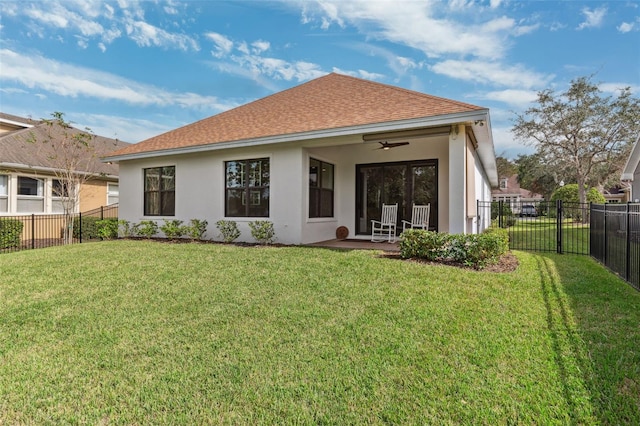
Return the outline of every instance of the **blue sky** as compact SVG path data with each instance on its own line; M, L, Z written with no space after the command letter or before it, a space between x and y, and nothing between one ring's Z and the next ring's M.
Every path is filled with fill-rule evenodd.
M61 110L76 127L90 127L96 134L136 142L296 85L334 71L490 108L496 153L510 157L533 151L514 140L510 133L514 114L530 106L538 91L548 89L563 91L576 77L592 75L605 95L615 95L620 88L630 86L637 97L640 93L640 1L467 1L340 0L312 1L102 1L82 0L12 1L0 0L0 112L43 119Z

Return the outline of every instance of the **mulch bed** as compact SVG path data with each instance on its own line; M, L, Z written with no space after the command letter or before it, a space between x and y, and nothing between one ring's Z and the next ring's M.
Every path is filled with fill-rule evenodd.
M482 269L479 270L483 272L507 273L515 271L519 265L518 258L510 252L508 252L502 256L497 263L488 265ZM429 265L444 265L462 268L463 269L477 270L476 268L470 267L457 262L449 261L443 261L437 262L420 259L411 258L409 259L403 259L399 253L395 252L387 252L379 256L386 258L418 263Z

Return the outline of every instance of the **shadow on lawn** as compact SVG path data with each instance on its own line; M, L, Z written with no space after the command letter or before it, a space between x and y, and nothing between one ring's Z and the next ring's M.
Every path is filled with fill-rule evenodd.
M640 294L591 259L583 256L571 257L571 262L563 261L563 257L570 255L539 254L537 259L541 282L541 294L545 305L554 358L570 418L579 423L638 424L640 416Z

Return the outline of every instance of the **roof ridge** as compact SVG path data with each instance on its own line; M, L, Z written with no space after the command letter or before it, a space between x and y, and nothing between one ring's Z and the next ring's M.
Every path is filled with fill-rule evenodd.
M476 108L480 108L487 109L476 105L467 103L451 99L433 95L397 86L392 85L387 83L384 83L340 73L333 72L322 77L334 74L338 76L344 77L356 80L365 83L369 84L374 85L384 86L391 89L420 97L425 97L431 99L443 101L454 104L466 107ZM311 81L315 81L321 79L319 78ZM300 86L294 86L295 88Z

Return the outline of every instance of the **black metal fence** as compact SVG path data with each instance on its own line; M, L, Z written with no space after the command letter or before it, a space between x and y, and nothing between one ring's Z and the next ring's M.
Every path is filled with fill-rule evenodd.
M590 252L594 258L629 282L634 288L640 291L640 204L636 203L620 204L614 203L610 204L593 204L591 208L591 235Z
M494 201L492 202L478 202L478 211L480 223L490 226L506 228L509 233L511 249L522 250L556 252L588 255L590 235L589 224L590 211L588 203L571 203L559 201L512 202L506 201Z
M113 204L82 213L74 214L72 223L66 215L58 214L47 215L37 214L10 216L0 216L0 253L12 251L50 247L65 244L64 233L65 227L73 226L72 237L72 243L80 243L98 239L95 233L96 221L110 218L118 219L118 204ZM14 239L15 229L19 230L18 235Z

